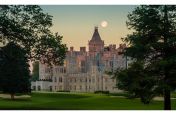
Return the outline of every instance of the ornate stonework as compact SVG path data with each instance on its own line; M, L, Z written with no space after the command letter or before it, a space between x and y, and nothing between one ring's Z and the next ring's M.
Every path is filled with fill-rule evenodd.
M32 82L32 89L35 90L40 90L61 91L65 91L63 90L78 92L85 92L104 91L117 92L121 91L116 88L116 79L114 79L110 76L105 73L107 71L112 71L118 68L127 68L128 64L127 58L120 54L121 51L127 46L124 44L120 44L118 48L117 49L115 44L112 44L108 46L104 46L104 42L101 38L98 31L98 27L95 27L95 29L92 38L88 43L89 47L89 51L86 51L86 47L80 47L80 51L74 51L74 47L70 47L70 50L67 52L65 61L63 66L55 66L51 68L48 68L47 66L40 63L39 68L39 73L40 81Z

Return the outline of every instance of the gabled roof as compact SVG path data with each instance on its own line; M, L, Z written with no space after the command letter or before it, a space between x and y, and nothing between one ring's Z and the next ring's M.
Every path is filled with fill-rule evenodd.
M92 42L100 42L98 41L102 42L101 38L98 31L98 27L95 27L95 29L91 40L89 41Z

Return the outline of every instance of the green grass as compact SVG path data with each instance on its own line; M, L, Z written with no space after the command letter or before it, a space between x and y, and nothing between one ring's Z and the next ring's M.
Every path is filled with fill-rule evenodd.
M83 94L61 93L32 93L32 98L24 99L17 99L13 101L9 99L4 99L0 98L0 109L13 109L18 110L16 109L29 110L34 110L38 109L47 110L162 110L163 108L163 102L161 101L152 101L149 105L145 105L141 103L139 99L128 99L120 97L117 97L99 94ZM176 109L176 100L172 100L172 109Z

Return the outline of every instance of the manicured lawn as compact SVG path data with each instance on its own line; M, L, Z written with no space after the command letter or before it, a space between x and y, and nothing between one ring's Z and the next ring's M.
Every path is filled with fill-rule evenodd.
M128 99L121 97L115 97L106 95L96 94L83 94L61 93L32 93L31 98L25 99L17 99L13 101L8 99L4 99L0 98L0 109L22 109L28 110L32 109L53 110L51 109L58 110L162 110L163 108L163 102L161 101L152 101L149 105L145 105L141 103L139 99ZM176 109L176 100L172 100L172 109Z

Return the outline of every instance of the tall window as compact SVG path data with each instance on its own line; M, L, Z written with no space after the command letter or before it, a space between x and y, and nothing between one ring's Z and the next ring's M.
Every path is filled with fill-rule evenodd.
M41 86L38 86L38 91L40 91L41 90Z
M87 78L86 77L85 82L87 82Z
M91 79L89 79L89 82L91 82Z
M62 82L62 77L59 77L59 82Z

